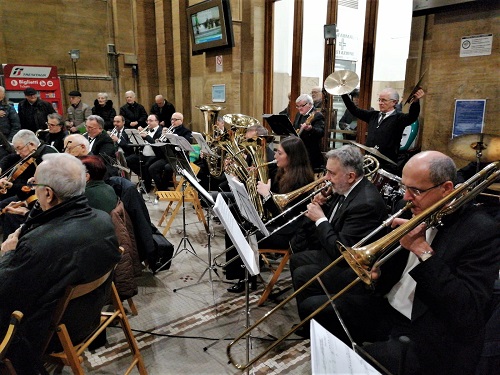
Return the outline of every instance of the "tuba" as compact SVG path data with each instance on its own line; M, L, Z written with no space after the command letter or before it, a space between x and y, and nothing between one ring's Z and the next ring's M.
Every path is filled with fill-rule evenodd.
M203 105L195 107L201 110L204 118L206 139L213 153L218 156L207 156L207 162L210 175L217 178L221 176L224 170L223 163L224 165L224 154L223 150L218 144L223 135L224 134L219 134L216 124L218 115L221 110L225 109L225 107L214 105ZM211 128L213 132L211 137L208 133Z

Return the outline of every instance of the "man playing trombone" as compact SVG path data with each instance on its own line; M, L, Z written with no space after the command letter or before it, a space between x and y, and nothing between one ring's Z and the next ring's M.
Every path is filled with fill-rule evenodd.
M411 210L416 220L408 223L403 219L393 219L393 227L399 226L400 236L393 238L388 235L381 240L393 241L384 246L401 244L404 248L379 267L375 264L371 271L372 279L376 280L374 293L361 295L347 292L336 300L335 304L354 340L359 343L373 342L364 349L392 373L398 373L398 368L404 368L404 374L474 374L483 345L485 322L489 317L488 304L492 298L494 281L498 277L500 232L498 224L479 207L469 204L466 200L456 203L462 197L453 195L456 168L451 158L439 152L427 151L416 155L410 159L403 169L402 182L405 189L404 199L412 204ZM334 314L332 307L328 306L315 318L334 334L345 341L345 334ZM322 302L326 301L327 296L312 296L302 303L304 314L310 313ZM400 363L402 356L402 343L398 340L403 334L411 340L404 362ZM403 230L405 225L409 227L407 232Z

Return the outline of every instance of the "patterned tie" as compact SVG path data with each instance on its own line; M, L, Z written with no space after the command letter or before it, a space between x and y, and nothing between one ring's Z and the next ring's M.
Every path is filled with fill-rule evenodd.
M381 112L380 115L378 123L379 124L383 121L386 115L386 113Z

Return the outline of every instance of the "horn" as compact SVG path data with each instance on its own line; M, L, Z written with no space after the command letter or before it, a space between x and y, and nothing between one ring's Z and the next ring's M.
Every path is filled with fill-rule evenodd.
M411 203L387 220L372 233L350 248L338 243L339 249L342 255L335 260L293 293L238 336L228 345L226 350L229 361L236 367L243 370L248 368L268 353L319 313L325 308L355 285L361 281L369 285L372 283L370 270L383 264L401 249L401 245L386 255L388 250L398 243L401 238L424 222L430 227L439 225L443 216L453 213L459 208L473 199L500 177L500 160L488 165L465 182L455 188L453 192L380 239L366 246L362 246L366 240L370 238L384 227L389 225L396 216L411 207ZM247 359L247 363L243 364L236 363L231 354L232 347L238 342L299 294L306 288L343 259L347 261L358 277L336 294L329 297L327 301L283 336L275 341L266 349L251 359Z
M367 178L371 179L372 176L378 171L380 164L377 158L367 154L366 153L363 157L363 166L364 174Z

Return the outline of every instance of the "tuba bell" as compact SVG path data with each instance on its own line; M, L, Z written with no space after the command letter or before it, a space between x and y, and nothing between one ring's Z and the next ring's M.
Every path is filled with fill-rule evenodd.
M218 143L222 136L217 130L216 124L219 112L226 108L218 105L201 105L196 107L203 113L205 128L205 136L211 150L216 156L207 156L207 163L210 175L217 178L221 176L224 170L223 166L224 160L224 152ZM213 131L212 136L208 135L211 128Z

